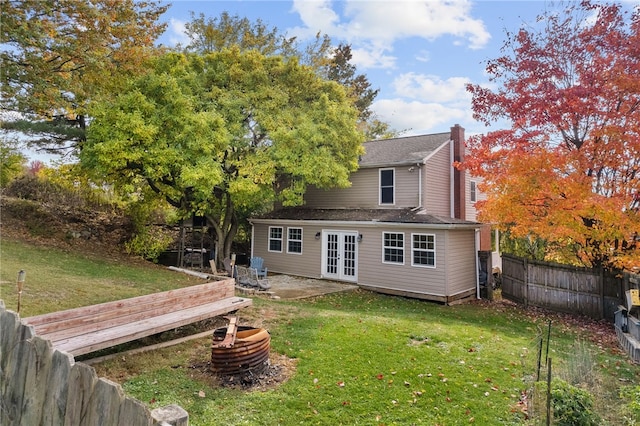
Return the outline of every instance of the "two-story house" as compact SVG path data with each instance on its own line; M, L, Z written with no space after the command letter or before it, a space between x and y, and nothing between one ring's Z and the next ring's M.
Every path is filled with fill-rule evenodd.
M464 129L456 124L450 132L372 141L364 143L365 154L361 157L358 170L351 175L352 186L348 188L324 190L308 187L303 207L280 209L252 220L252 256L263 257L269 271L306 277L348 281L370 290L449 303L478 294L478 258L481 224L476 221L474 203L480 196L476 184L465 172L454 167L454 161L464 160Z

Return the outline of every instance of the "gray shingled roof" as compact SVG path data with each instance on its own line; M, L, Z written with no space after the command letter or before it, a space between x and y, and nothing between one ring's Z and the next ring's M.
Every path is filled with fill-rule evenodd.
M255 218L256 219L295 220L320 221L359 222L382 222L405 223L435 224L440 225L474 225L478 223L469 221L453 218L422 213L409 208L397 209L314 209L302 207L293 207L280 209Z
M363 144L365 152L359 163L360 167L374 167L415 164L420 163L441 145L450 141L450 132L434 134L413 136L389 139L370 141Z

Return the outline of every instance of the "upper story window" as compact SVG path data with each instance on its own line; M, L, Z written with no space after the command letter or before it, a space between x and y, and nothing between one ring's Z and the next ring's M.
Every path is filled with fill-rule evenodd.
M470 201L472 202L476 202L477 200L477 195L476 182L474 181L470 181Z
M393 233L383 232L383 261L386 263L391 263L404 264L404 233Z
M288 228L287 248L287 252L289 253L302 254L302 228Z
M436 254L435 235L431 234L412 234L412 265L415 266L436 267L436 263L435 254Z
M380 169L379 179L380 183L380 195L379 204L394 204L395 200L395 169Z
M283 227L269 227L269 246L268 250L274 252L282 252L283 234Z

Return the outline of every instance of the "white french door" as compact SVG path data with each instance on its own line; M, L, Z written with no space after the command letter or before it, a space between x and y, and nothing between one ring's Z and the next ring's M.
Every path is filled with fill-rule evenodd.
M323 231L323 254L322 259L323 277L348 281L357 281L357 239L358 235L357 232L339 231Z

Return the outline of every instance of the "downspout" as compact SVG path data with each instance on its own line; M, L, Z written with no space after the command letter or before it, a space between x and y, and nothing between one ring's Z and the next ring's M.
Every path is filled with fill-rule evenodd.
M253 257L254 257L254 250L255 232L255 226L252 222L251 225L251 241L250 258Z
M422 168L420 162L415 165L418 167L419 175L419 180L418 207L421 208L423 207L423 195L422 174Z
M418 205L410 210L414 212L419 211L423 209L423 196L422 169L422 165L425 163L416 163L416 165L409 168L409 172L413 172L417 166L418 172Z
M474 253L475 257L475 266L476 288L476 295L477 299L481 299L480 292L479 269L479 265L478 252L479 248L480 230L476 228L475 231L474 245L475 251ZM487 284L488 286L488 279Z

